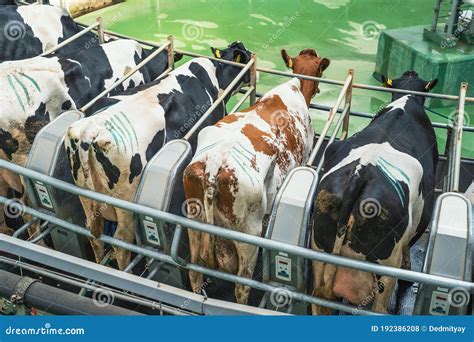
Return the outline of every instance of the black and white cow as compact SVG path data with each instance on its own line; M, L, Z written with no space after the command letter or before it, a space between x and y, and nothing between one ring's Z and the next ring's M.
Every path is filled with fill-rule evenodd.
M389 266L409 268L409 248L421 235L429 224L434 203L435 173L438 157L436 136L430 120L424 110L424 97L394 93L390 104L379 113L365 129L344 141L335 142L325 151L324 174L319 183L312 226L312 248L319 251ZM397 279L313 261L314 287L313 294L326 299L344 298L356 306L372 303L372 309L385 313ZM401 89L427 92L436 85L437 79L427 82L418 77L416 72L408 71L400 78L392 81L384 78L386 86ZM313 314L330 314L330 309L313 306Z
M2 47L0 51L0 62L12 60L17 60L31 58L40 55L58 44L74 35L83 29L74 22L65 9L47 5L35 5L25 6L0 6L0 46ZM99 44L97 36L90 32L69 44L59 50L62 53L67 53L80 48L90 47Z
M65 110L80 108L110 86L149 55L150 51L143 49L137 42L130 40L120 40L73 53L40 57L17 61L0 62L0 133L0 157L22 166L26 162L31 145L38 131ZM163 51L149 63L111 93L117 94L135 86L151 82L164 72L168 66L167 51ZM19 177L4 170L0 170L0 195L5 196L8 188L22 194L23 190Z
M167 141L182 138L216 100L221 92L229 85L241 70L239 67L221 63L204 58L195 58L176 69L167 76L133 95L127 97L102 112L74 123L69 129L65 141L67 151L74 180L79 186L126 200L132 200L136 192L144 166ZM89 200L85 198L81 198L87 220L86 225L95 237L102 235L104 219L117 222L117 227L114 237L130 243L134 240L133 215L127 211ZM215 55L224 59L247 63L252 55L241 42L231 44L226 50L213 50ZM230 96L207 118L202 127L215 123L225 115L225 103ZM124 269L130 261L130 253L121 249L115 249L115 255L119 268ZM91 241L97 261L100 262L104 254L103 243L97 239ZM243 83L249 83L249 72L243 78ZM191 144L195 149L196 137L191 140Z

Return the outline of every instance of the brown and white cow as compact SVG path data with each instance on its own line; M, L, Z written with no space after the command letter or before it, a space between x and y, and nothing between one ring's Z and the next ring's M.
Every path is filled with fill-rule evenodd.
M201 131L198 138L198 148L191 163L184 172L184 185L188 206L188 212L192 212L197 220L257 236L262 236L264 218L270 211L276 192L291 169L304 163L309 156L313 144L314 134L308 106L312 97L318 92L318 82L302 80L295 78L266 93L257 104L241 112L230 114L215 125L206 128ZM256 263L258 251L257 247L239 242L226 240L204 233L188 230L192 263L196 263L248 278L252 277ZM302 50L298 57L290 58L284 49L281 54L287 65L296 73L312 76L320 76L330 63L328 59L322 58L312 49ZM250 288L236 283L235 294L237 302L245 304L248 299ZM203 278L202 274L190 271L191 286L195 292L199 291Z

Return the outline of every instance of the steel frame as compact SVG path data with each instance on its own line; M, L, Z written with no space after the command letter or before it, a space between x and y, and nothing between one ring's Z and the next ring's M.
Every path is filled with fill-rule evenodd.
M22 167L0 160L0 168L19 174L24 177L41 181L49 185L65 191L137 213L151 216L177 226L173 240L171 255L166 255L147 248L125 243L119 240L103 235L99 239L112 245L124 248L150 258L184 267L188 269L267 291L273 291L278 287L188 263L177 256L176 249L183 227L250 244L263 248L286 252L310 260L314 260L406 280L450 288L462 287L470 292L474 292L474 283L369 263L315 251L237 232L224 228L202 223L76 187L70 184ZM69 256L11 237L0 235L0 249L60 269L76 268L89 279L123 289L171 304L176 303L176 298L191 298L190 311L203 314L216 313L216 307L225 312L240 313L270 313L266 310L210 299L183 290L171 287ZM441 99L458 101L459 115L454 125L455 131L452 148L448 156L450 166L448 173L454 177L450 182L450 189L458 190L459 179L461 139L463 130L472 132L474 128L463 125L464 102L474 102L474 98L466 96L467 84L461 85L461 91L459 96L401 90L353 83L352 70L345 81L340 81L294 74L286 72L257 67L255 57L246 65L189 52L173 49L171 36L167 44L161 45L141 40L135 39L139 43L157 48L156 55L167 47L172 51L193 57L202 57L243 68L240 77L253 66L250 87L234 108L239 108L248 97L253 104L258 94L256 90L256 71L287 77L294 77L342 86L341 92L335 105L330 111L328 120L311 156L310 162L314 160L344 98L346 99L341 115L330 138L332 143L342 126L342 139L347 136L348 122L350 113L350 99L354 88L393 93L401 93ZM60 219L49 213L12 203L11 205L33 216L77 233L91 237L89 230ZM325 306L347 312L354 310L352 306L329 301L301 293L289 291L294 299ZM104 30L100 18L97 23L88 27L70 39L68 44L91 30L97 30L99 35L106 34L115 39L125 38L130 39L134 38ZM124 76L114 87L130 77L131 73ZM377 314L370 311L356 310L361 314ZM9 200L0 196L0 203L5 204ZM55 51L65 45L63 42L51 50ZM31 223L27 222L20 230L25 231ZM136 71L147 62L143 61L136 67ZM100 95L105 95L113 89L109 89ZM87 110L92 103L81 108ZM317 109L328 110L320 105ZM160 296L153 295L156 292L161 292ZM150 293L150 288L157 290ZM440 124L445 128L451 126Z

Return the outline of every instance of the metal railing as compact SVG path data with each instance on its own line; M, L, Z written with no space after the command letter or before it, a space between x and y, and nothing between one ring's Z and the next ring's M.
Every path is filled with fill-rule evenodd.
M448 163L449 167L447 172L448 182L448 191L459 192L460 171L461 163L461 157L462 141L464 121L465 107L465 101L468 85L467 83L462 83L460 89L460 94L458 104L457 116L455 118L451 136L450 149L448 153Z
M184 227L267 249L283 252L310 260L323 262L381 275L448 288L462 287L470 292L474 292L474 283L380 265L316 251L238 232L225 228L194 221L186 218L132 203L81 188L28 169L0 160L0 168L13 172L30 179L38 180L58 189L139 214L150 216L162 221L177 225L173 238L171 256L150 249L127 243L102 234L100 240L109 244L126 249L144 256L205 274L265 291L274 291L277 287L257 281L218 271L183 261L177 254L177 247ZM141 44L160 49L169 46L169 61L174 52L193 57L202 57L243 68L239 76L251 69L251 85L234 107L236 111L248 97L253 104L258 95L256 87L256 71L281 76L316 81L327 84L343 86L334 107L311 104L311 108L329 110L329 117L314 148L310 157L311 165L319 151L328 132L336 117L336 113L342 112L330 137L328 145L334 141L338 133L342 127L342 140L348 136L349 115L363 116L371 114L351 111L351 97L353 88L392 93L400 93L447 100L458 101L459 114L455 123L451 149L448 155L449 167L448 174L452 175L450 182L451 189L458 189L459 179L461 141L463 130L473 132L474 128L464 126L463 117L465 102L474 102L474 98L466 96L467 85L462 85L460 96L410 91L353 83L353 71L351 70L345 81L333 80L296 74L275 70L257 67L255 55L248 64L243 64L219 59L195 53L173 49L171 37L165 46L105 30L100 22L86 28L87 32L95 30L114 39L133 39ZM32 215L36 220L41 219L79 234L92 237L90 230L60 219L53 215L27 207L22 207L25 213ZM330 301L298 292L287 290L294 299L347 312L355 310L353 306ZM356 309L359 314L376 314L372 311ZM439 128L449 128L450 124L434 123ZM0 203L4 204L9 200L0 196ZM31 223L27 223L20 230L25 231ZM322 159L317 166L319 172L323 163ZM9 203L14 207L22 206L18 203ZM345 99L343 109L339 108Z
M88 103L81 108L80 111L85 112L103 97L107 95L112 91L118 86L127 80L135 74L139 70L156 57L156 56L167 48L172 46L174 40L170 39L167 43L157 49L138 64L123 76L102 92L93 99ZM162 74L158 77L161 77L168 72L169 68ZM168 57L171 50L172 51L171 47L168 52Z
M98 20L96 23L89 26L69 38L65 40L59 44L41 54L41 56L45 56L54 52L69 44L73 42L87 33L93 31L91 30L97 29L102 25L101 21Z
M462 287L470 292L474 292L474 283L460 280L390 267L315 251L305 248L287 244L235 231L225 228L199 222L186 218L133 203L81 188L23 167L0 160L0 168L13 172L29 179L40 181L48 185L75 195L81 196L138 214L150 216L162 221L228 239L254 245L263 248L283 252L311 260L352 268L367 272L401 279L409 281L449 288ZM277 287L249 279L188 263L184 264L180 259L174 260L172 256L160 253L153 250L124 242L108 236L102 235L100 240L111 245L119 247L153 259L166 262L215 277L268 291L274 291ZM63 220L35 209L23 206L19 203L13 202L11 206L32 216L62 227L73 232L90 237L92 237L91 232L87 229ZM326 300L295 291L289 291L294 299L303 301L351 313L355 308L352 306ZM179 226L173 238L173 247L178 243ZM6 204L8 199L0 196L0 204ZM357 309L357 313L368 314L372 312Z
M350 69L347 77L342 88L334 106L329 113L327 121L322 130L315 146L311 154L307 163L308 166L312 166L319 151L325 139L330 127L334 121L337 113L341 104L345 99L345 104L340 117L338 124L344 122L346 130L346 135L348 128L348 121L347 121L350 108L351 99L352 95L352 88L354 75L354 71ZM317 172L321 171L322 163L324 158L322 158L317 168ZM335 129L330 139L334 140L337 131Z

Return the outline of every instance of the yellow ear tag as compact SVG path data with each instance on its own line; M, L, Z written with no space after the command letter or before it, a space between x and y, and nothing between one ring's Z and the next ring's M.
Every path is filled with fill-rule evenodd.
M215 50L215 54L217 58L221 58L221 55L220 50Z
M293 68L293 63L292 59L289 59L288 63L288 67L291 68Z
M237 57L235 61L235 62L240 63L241 59L241 55L237 55Z
M425 87L425 90L429 90L430 89L431 81L427 83Z
M392 86L392 80L390 79L388 79L386 83L390 86Z

